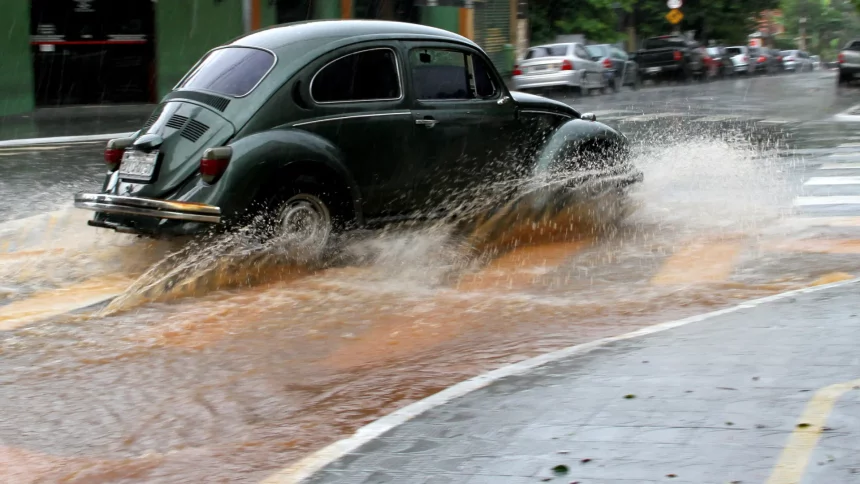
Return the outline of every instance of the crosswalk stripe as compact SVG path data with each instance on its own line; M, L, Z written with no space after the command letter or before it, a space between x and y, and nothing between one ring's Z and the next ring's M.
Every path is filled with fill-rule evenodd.
M783 227L789 227L793 229L797 229L817 227L860 227L860 216L835 216L831 217L793 217L784 219L779 222L778 226Z
M824 170L835 170L856 169L860 169L860 162L851 162L849 163L825 163L818 167L819 169Z
M803 185L818 186L841 185L860 185L860 176L833 176L829 177L813 177L807 180Z
M812 206L835 205L849 205L860 204L860 196L811 196L807 197L799 197L795 198L794 203L795 206Z

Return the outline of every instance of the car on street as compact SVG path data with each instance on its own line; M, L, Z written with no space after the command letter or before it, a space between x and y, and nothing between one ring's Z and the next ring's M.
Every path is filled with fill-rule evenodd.
M812 60L806 52L799 50L786 50L781 52L783 59L784 70L797 73L806 72L814 70L814 64Z
M734 67L734 72L737 74L751 74L754 68L754 62L752 62L749 51L749 47L745 46L733 46L725 48L728 55L729 55Z
M586 50L592 55L592 58L603 65L608 84L615 92L619 91L623 86L630 86L634 89L638 89L640 82L637 62L629 59L628 54L614 45L607 44L587 45Z
M636 54L636 60L639 65L640 75L643 80L650 79L656 82L666 79L674 79L685 83L695 78L704 79L706 75L706 68L702 54L698 49L699 44L684 37L671 35L664 35L645 39L640 50Z
M847 85L860 76L860 39L856 39L848 42L840 51L837 56L838 70L838 85Z
M774 56L770 49L754 47L749 49L750 68L750 72L757 75L767 75L776 74L778 71L777 62L778 64L777 56Z
M148 236L195 235L251 226L261 220L267 222L263 238L284 237L302 247L325 247L334 232L395 221L449 215L449 198L492 180L537 176L560 170L585 171L564 189L587 194L623 190L643 179L630 160L627 137L564 103L508 89L485 52L472 41L448 31L412 23L360 20L336 20L291 23L254 32L207 52L163 99L143 126L129 137L109 140L104 154L107 170L101 192L76 194L75 206L97 212L88 225Z
M732 60L732 57L727 48L719 46L714 46L706 48L706 61L715 73L716 77L723 78L731 76L735 74L734 64Z
M817 70L821 69L822 64L820 56L816 55L811 55L810 59L812 63L812 70Z
M564 88L575 89L585 94L595 90L605 90L608 86L608 81L603 64L594 59L582 43L560 43L556 44L534 46L527 50L524 57L514 68L512 79L512 83L515 90L554 88Z

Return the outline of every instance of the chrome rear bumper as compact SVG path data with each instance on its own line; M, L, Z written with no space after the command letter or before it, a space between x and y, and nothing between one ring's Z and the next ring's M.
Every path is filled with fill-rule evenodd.
M75 194L74 203L75 207L99 212L120 214L196 222L200 222L217 224L221 222L221 212L219 207L209 205L187 202L171 201L137 197L102 194L84 194Z

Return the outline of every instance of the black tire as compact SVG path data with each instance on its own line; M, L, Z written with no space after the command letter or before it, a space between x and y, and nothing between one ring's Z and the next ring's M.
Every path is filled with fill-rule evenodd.
M847 86L850 82L850 78L843 73L841 71L838 75L837 84L839 86Z
M621 78L620 80L617 76L613 76L611 82L609 83L609 87L611 87L612 91L616 93L620 91L623 84Z
M637 73L638 74L634 74L634 79L631 85L631 89L635 91L639 89L641 85L642 80L641 76Z
M678 82L684 84L688 84L692 81L693 74L687 66L683 66L678 72Z

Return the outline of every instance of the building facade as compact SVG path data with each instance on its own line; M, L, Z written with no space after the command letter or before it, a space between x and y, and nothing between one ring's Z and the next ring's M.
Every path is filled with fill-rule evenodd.
M8 33L8 42L0 43L0 116L31 111L34 107L115 103L154 103L172 88L191 66L209 49L251 31L278 24L313 19L381 19L422 23L458 33L474 40L483 47L503 74L511 68L513 51L524 31L516 13L524 8L525 0L104 0L4 0L4 16L0 16L0 31Z

